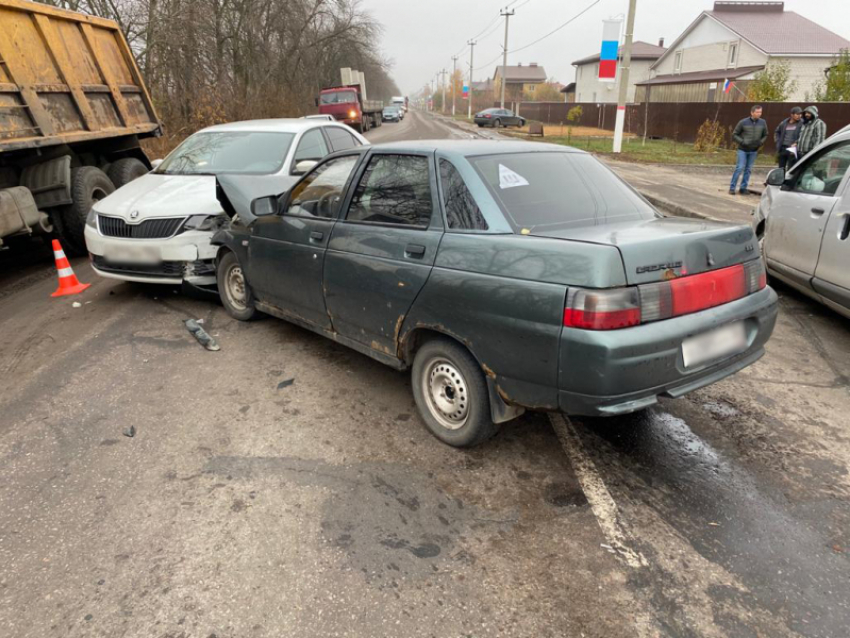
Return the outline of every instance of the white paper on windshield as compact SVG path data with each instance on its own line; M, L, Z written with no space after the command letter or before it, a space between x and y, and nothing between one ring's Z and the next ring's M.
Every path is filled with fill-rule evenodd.
M529 185L529 182L525 178L503 165L499 163L499 185L501 189L505 189L510 188Z

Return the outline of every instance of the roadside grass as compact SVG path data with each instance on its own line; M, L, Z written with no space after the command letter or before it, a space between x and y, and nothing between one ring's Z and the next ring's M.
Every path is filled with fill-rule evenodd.
M619 160L640 163L680 164L734 166L736 159L736 151L723 149L712 152L695 151L692 143L679 143L672 140L647 140L634 136L626 136L624 140L621 154L614 156ZM607 130L605 136L579 133L582 127L573 127L572 135L548 134L543 137L529 136L524 133L511 130L503 130L502 133L522 139L570 146L601 155L614 155L612 151L612 133ZM760 153L757 157L755 166L773 166L775 163L773 154ZM561 128L556 126L547 128Z

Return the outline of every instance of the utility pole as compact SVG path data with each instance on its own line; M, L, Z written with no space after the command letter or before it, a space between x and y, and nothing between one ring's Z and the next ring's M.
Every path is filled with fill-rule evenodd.
M442 89L441 112L445 114L446 106L446 82L445 77L448 71L444 68L441 72L442 78Z
M503 59L501 83L501 95L500 106L503 110L505 106L505 92L506 80L505 76L506 72L508 48L508 37L509 17L515 15L515 10L508 11L506 9L500 12L500 15L505 17L505 35L503 53Z
M625 121L626 104L629 81L633 34L635 18L636 4L636 0L629 0L629 8L627 20L624 46L623 51L623 60L621 68L618 103L616 115L613 148L613 153L621 153L622 147L623 132Z
M456 113L456 87L455 83L456 77L456 67L458 56L452 56L453 64L453 69L452 74L450 80L451 84L452 102L452 116L454 117Z
M467 42L470 47L469 79L468 82L468 118L471 119L472 117L473 89L474 54L474 47L477 43L473 40Z

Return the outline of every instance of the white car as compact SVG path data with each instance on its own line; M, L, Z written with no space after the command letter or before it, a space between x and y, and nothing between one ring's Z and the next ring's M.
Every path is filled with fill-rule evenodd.
M145 283L180 284L184 282L197 286L214 285L216 280L215 265L216 248L209 243L214 232L228 221L216 196L216 175L229 174L252 183L258 192L270 195L284 192L321 159L330 153L369 144L367 140L347 126L317 119L274 119L231 123L206 128L189 137L149 173L129 183L94 205L87 219L85 231L86 244L95 271L105 277Z
M756 211L755 227L757 236L763 240L763 251L768 273L850 319L850 126L833 135L798 162L787 173L778 167L769 173L766 187Z

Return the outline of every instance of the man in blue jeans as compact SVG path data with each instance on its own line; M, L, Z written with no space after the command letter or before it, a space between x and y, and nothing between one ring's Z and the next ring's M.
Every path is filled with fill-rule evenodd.
M766 141L768 134L767 124L761 117L763 108L759 105L754 105L751 109L749 117L743 119L738 123L733 131L733 138L737 145L737 161L730 185L729 194L735 195L739 177L742 175L739 193L743 195L749 194L748 185L751 171L758 153Z

